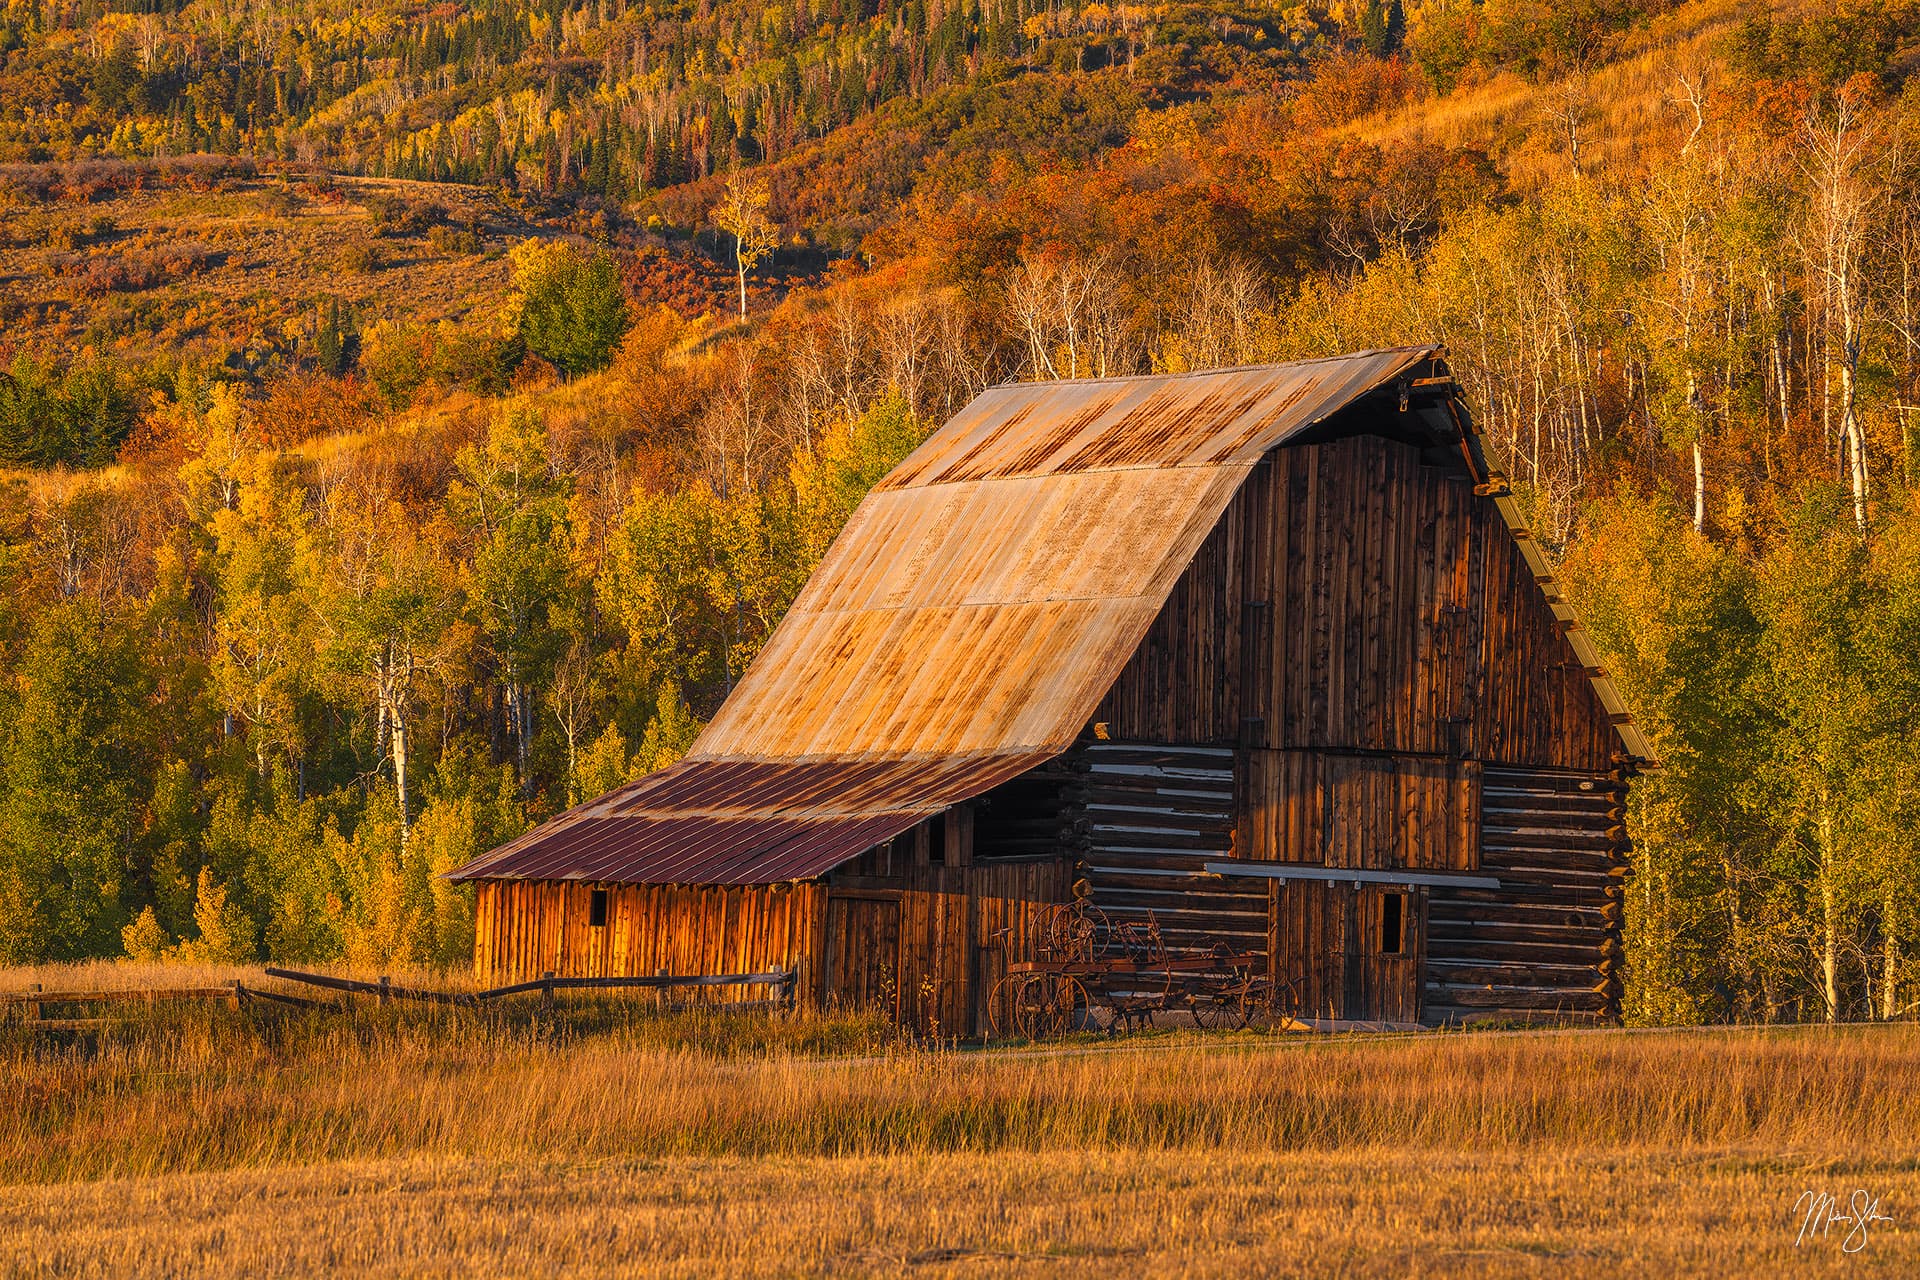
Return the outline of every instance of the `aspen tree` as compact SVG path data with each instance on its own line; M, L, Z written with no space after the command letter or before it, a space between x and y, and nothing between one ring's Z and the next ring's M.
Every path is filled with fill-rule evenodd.
M771 195L763 177L748 174L736 167L729 176L722 201L713 210L711 215L715 227L733 238L738 291L739 319L747 319L747 275L778 245L778 230L767 213Z
M1807 115L1803 129L1801 165L1807 190L1806 225L1802 233L1802 251L1819 294L1822 341L1822 421L1830 435L1834 400L1838 399L1838 437L1858 534L1867 536L1870 467L1857 403L1862 331L1870 303L1862 282L1862 259L1869 221L1878 210L1882 194L1867 171L1867 155L1877 132L1847 91L1835 94L1830 109L1816 108Z

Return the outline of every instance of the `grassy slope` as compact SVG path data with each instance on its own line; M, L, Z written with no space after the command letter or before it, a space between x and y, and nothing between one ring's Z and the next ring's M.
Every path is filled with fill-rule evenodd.
M1583 77L1534 83L1509 72L1401 107L1364 116L1341 128L1343 133L1386 149L1412 141L1483 150L1496 157L1509 181L1521 190L1548 186L1569 176L1560 121L1572 107L1578 122L1584 172L1639 173L1654 150L1671 155L1685 140L1693 119L1679 98L1682 76L1702 78L1709 87L1722 75L1717 66L1724 44L1752 8L1741 0L1694 0L1623 36L1615 56Z
M177 186L125 191L84 203L57 199L0 206L0 309L9 338L39 352L70 356L89 346L97 353L138 361L167 350L260 357L310 331L319 299L331 296L357 309L365 325L379 319L437 321L499 304L510 275L501 251L534 229L518 212L474 189L390 180L339 178L327 192L295 182L288 191L277 178L228 179L209 192ZM145 288L90 295L75 276L54 271L61 259L133 259L180 244L203 245L220 255L216 266ZM436 251L425 233L378 236L365 202L377 193L440 204L454 223L478 222L484 251L479 255ZM385 263L372 271L347 266L351 248L376 245ZM84 228L101 217L113 219L114 231L88 238ZM73 248L58 247L62 230L80 233Z

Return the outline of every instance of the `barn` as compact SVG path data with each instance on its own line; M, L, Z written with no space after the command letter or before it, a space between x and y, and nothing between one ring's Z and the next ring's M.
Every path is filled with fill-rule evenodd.
M1482 446L1440 348L1419 347L1194 374L1005 385L980 394L865 498L754 664L681 763L562 814L454 873L477 884L476 967L485 979L793 971L803 1004L883 1003L900 1021L945 1035L981 1032L987 994L1008 965L1032 956L1036 914L1078 889L1115 920L1153 918L1172 950L1228 945L1261 963L1320 1019L1400 1023L1617 1017L1627 785L1649 754Z

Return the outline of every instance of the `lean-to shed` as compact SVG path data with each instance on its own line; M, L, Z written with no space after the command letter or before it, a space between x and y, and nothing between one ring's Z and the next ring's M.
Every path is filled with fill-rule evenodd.
M803 1002L885 1001L902 1021L956 1035L980 1029L983 997L1009 962L1026 957L1036 911L1082 881L1111 918L1154 917L1171 945L1253 951L1321 1017L1431 1022L1481 1015L1611 1017L1616 1011L1625 787L1648 751L1558 591L1499 475L1491 470L1439 350L1423 347L1187 375L1008 385L983 392L865 498L756 661L683 762L562 814L455 873L478 883L477 968L492 978L797 970Z

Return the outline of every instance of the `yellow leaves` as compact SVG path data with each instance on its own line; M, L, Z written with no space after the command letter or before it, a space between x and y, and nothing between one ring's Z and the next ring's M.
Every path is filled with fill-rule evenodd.
M693 744L702 726L682 698L679 685L669 680L658 691L655 716L649 725L631 763L629 773L633 779L667 768L682 759Z
M129 958L203 965L243 963L255 959L256 945L253 921L237 903L230 902L227 888L214 877L211 868L203 867L198 875L194 921L198 936L171 946L164 945L166 935L149 906L121 935Z
M146 906L137 918L122 929L121 936L123 949L128 959L141 962L155 962L160 960L170 941L169 935L159 923L153 906Z
M1142 109L1135 115L1129 146L1157 155L1168 154L1188 155L1195 152L1199 144L1199 129L1192 108L1185 105L1176 105L1162 110Z

